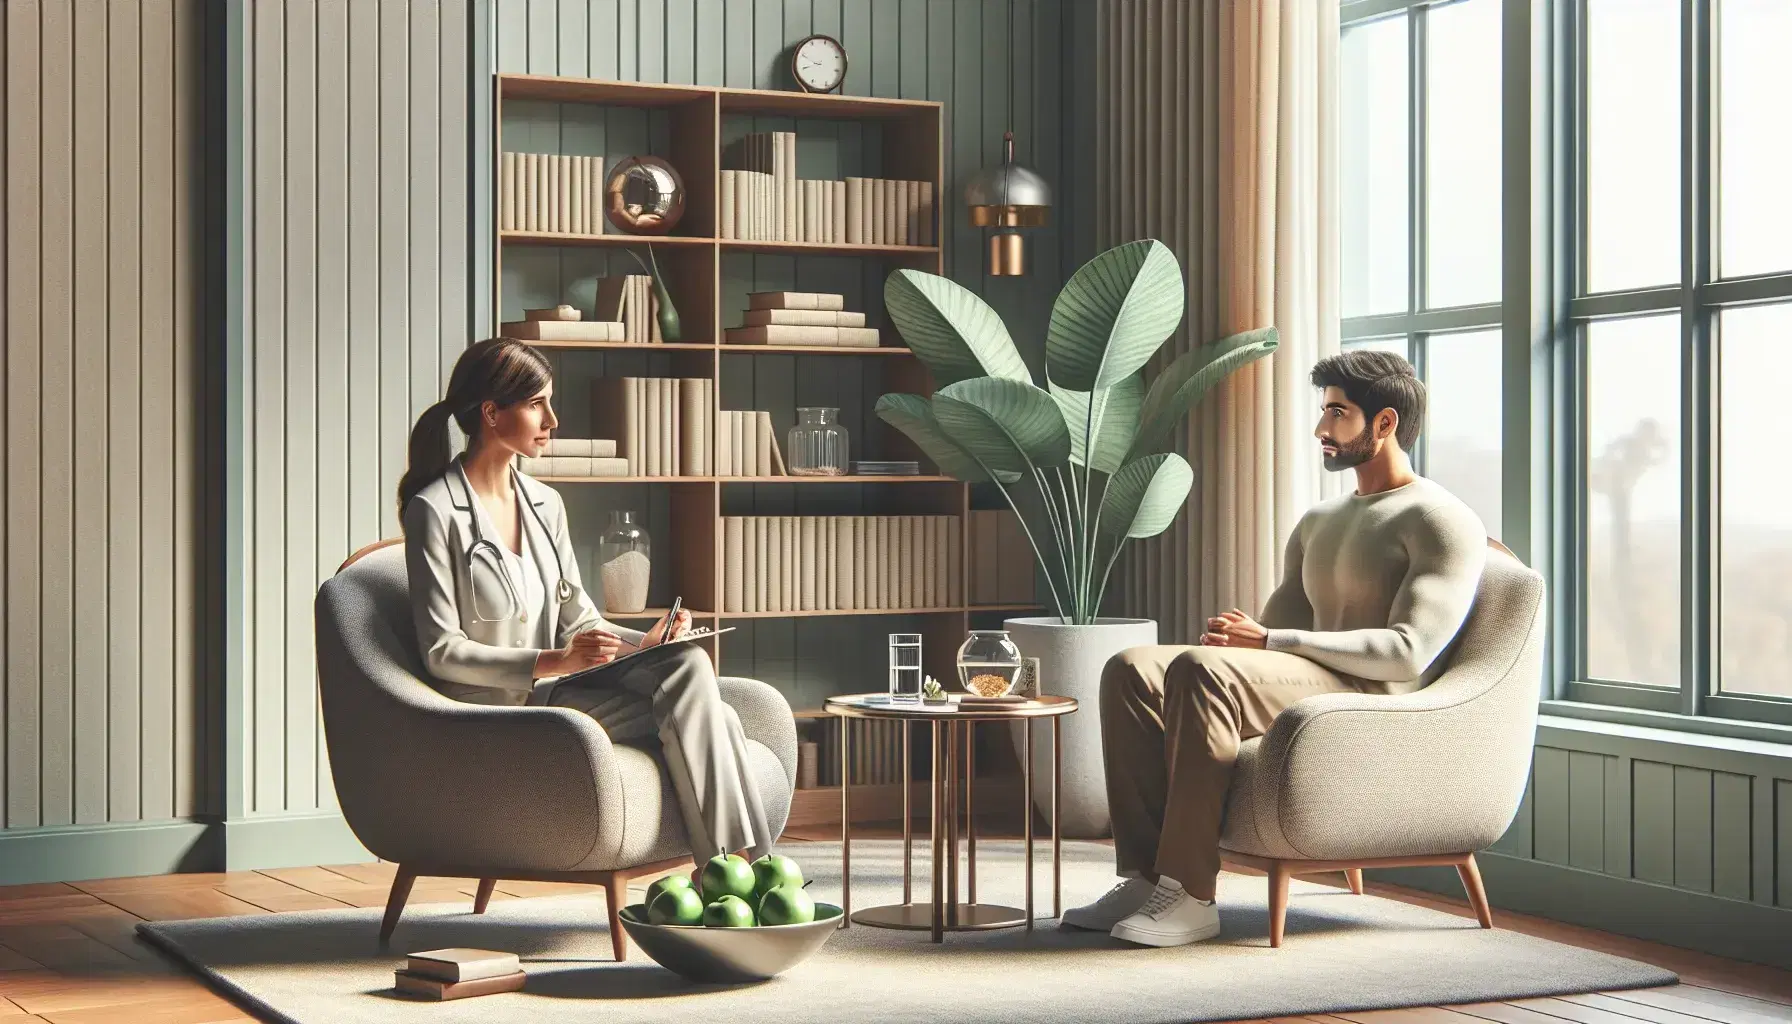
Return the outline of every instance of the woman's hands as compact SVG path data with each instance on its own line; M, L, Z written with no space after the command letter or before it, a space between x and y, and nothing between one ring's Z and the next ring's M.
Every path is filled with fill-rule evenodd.
M675 619L671 625L671 632L667 634L667 622L664 616L644 634L641 644L643 648L650 647L662 642L662 638L675 639L682 635L689 627L691 617L688 609L680 608Z
M620 637L602 630L590 629L575 635L565 648L544 650L538 655L535 674L537 678L563 675L607 664L621 654L625 645Z

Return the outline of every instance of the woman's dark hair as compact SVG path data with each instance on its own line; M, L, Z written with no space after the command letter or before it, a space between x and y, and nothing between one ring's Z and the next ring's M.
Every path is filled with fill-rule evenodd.
M400 518L409 499L446 471L454 456L447 423L453 419L469 439L469 448L477 444L481 424L480 409L487 400L504 409L534 397L552 381L551 369L545 358L533 347L508 338L492 338L472 344L459 356L452 371L445 398L423 412L410 432L407 469L399 484L397 496Z
M1402 356L1382 351L1363 349L1348 351L1320 360L1311 371L1311 383L1317 388L1336 386L1372 420L1380 411L1392 408L1397 414L1396 441L1404 451L1411 452L1421 432L1426 408L1426 390L1411 364Z

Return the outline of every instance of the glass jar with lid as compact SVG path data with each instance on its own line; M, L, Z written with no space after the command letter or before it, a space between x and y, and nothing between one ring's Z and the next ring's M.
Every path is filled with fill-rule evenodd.
M847 429L837 421L838 407L797 407L798 422L788 432L786 458L788 471L792 475L846 475L849 463L849 438Z
M649 534L640 524L637 513L632 511L612 510L608 525L600 538L598 557L605 612L629 614L642 612L646 607L651 566Z

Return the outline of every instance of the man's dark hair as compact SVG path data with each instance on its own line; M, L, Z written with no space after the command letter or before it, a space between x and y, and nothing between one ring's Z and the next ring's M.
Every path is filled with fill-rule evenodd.
M1321 360L1314 365L1309 378L1315 388L1338 387L1350 401L1359 406L1370 421L1383 409L1393 409L1397 415L1396 440L1404 451L1411 453L1421 431L1426 407L1426 390L1411 364L1402 356L1382 351L1364 349L1344 352Z

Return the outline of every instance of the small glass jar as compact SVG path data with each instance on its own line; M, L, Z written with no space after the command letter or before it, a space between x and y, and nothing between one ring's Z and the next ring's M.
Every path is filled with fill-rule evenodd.
M849 463L849 440L847 428L837 422L838 407L797 407L798 422L788 432L786 458L788 471L792 475L846 475Z
M605 612L629 614L638 613L646 608L651 566L649 534L639 523L636 512L616 510L610 513L609 523L600 539L598 552L599 568Z
M1022 655L1005 630L973 630L957 653L957 664L961 687L969 694L981 697L1004 697L1012 691L1018 679L1023 663Z

